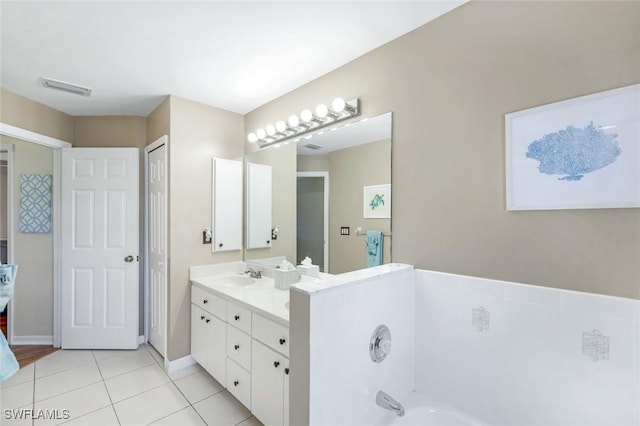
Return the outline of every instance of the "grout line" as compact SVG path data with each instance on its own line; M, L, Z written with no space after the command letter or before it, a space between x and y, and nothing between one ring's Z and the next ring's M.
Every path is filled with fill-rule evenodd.
M35 410L35 395L36 375L37 361L33 363L33 378L32 387L33 391L32 398L32 405L31 407L34 412ZM31 425L34 426L35 424L35 420L32 416L31 423Z
M116 417L116 419L119 425L121 425L121 423L116 410L111 396L108 387L106 386L106 382L103 375L99 364L94 351L92 349L92 355L98 369L104 387L109 399L111 406L112 409Z

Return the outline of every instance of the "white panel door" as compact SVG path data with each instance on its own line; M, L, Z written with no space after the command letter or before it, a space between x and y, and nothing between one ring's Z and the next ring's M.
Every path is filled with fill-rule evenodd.
M148 178L148 210L149 226L148 253L149 305L149 343L164 357L166 337L166 275L167 267L166 263L167 255L167 187L166 164L166 145L162 145L149 153L147 169Z
M138 252L139 248L138 182L139 154L138 148L64 148L62 152L62 182L61 186L62 222L61 284L62 314L61 344L63 349L136 349L138 344L139 280Z
M237 250L242 250L243 192L242 175L243 165L242 161L214 158L213 163L213 252Z

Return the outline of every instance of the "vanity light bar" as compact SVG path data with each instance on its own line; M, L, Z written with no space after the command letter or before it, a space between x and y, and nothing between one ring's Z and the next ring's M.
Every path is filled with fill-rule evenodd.
M247 135L247 140L252 143L256 143L262 148L287 140L291 138L298 137L336 123L360 115L359 99L356 98L346 101L342 98L337 98L332 101L331 108L324 104L317 105L315 113L308 109L303 110L299 115L291 115L286 121L282 120L259 129Z

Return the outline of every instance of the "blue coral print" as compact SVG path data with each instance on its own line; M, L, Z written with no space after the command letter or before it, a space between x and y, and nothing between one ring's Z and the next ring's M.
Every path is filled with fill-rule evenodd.
M374 210L379 207L384 205L384 194L375 194L375 195L369 205L371 208L371 210Z
M614 133L606 133L592 122L583 128L578 128L571 125L557 132L548 134L528 145L526 157L540 161L538 168L540 173L552 175L564 175L557 180L572 181L579 181L587 174L605 167L613 163L622 152L616 140L618 135Z

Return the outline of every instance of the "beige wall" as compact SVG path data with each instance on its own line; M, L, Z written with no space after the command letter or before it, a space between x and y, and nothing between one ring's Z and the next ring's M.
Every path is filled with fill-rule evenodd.
M248 154L245 162L272 165L272 226L280 228L277 240L272 240L271 248L245 250L245 259L252 259L266 258L280 256L285 256L290 262L295 263L296 259L296 237L297 233L296 210L296 145L291 143L277 148L272 147Z
M71 116L21 96L0 87L0 122L69 142L73 141L73 117Z
M254 129L338 96L360 98L365 118L393 110L393 260L413 264L420 268L620 296L640 298L640 212L636 209L579 210L514 212L505 211L504 114L510 112L640 82L640 2L475 2L466 4L416 30L246 115L245 129Z
M242 251L212 254L210 245L202 245L202 230L212 225L211 207L212 203L212 158L242 159L243 154L244 126L243 116L195 102L172 96L170 100L169 171L169 317L168 360L174 360L190 354L190 292L187 268L191 266L242 260Z
M147 116L146 123L147 145L153 142L163 136L170 134L170 108L171 102L168 96L156 109Z
M364 242L364 236L355 236L355 228L361 226L365 231L375 229L387 233L391 232L391 219L363 219L363 186L386 184L391 183L391 142L387 140L375 142L331 152L329 178L330 187L329 216L329 272L335 274L366 268L366 251ZM391 260L391 238L385 235L383 246L383 262L388 264ZM349 226L351 230L351 236L340 236L340 226Z
M21 174L53 174L53 152L51 148L0 135L1 144L14 144L14 242L14 263L19 264L19 269L14 290L13 307L13 324L14 336L52 336L53 332L52 318L53 314L53 233L25 233L19 232L20 198Z
M3 166L0 166L0 227L0 239L6 239L8 234L7 233L7 201L8 203L7 195L8 197L7 188L7 179L8 177L7 172L7 168Z

